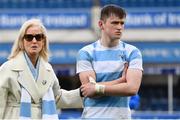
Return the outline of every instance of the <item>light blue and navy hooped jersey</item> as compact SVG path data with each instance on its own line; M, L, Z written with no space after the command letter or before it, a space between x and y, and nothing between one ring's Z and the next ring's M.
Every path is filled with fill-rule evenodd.
M100 43L99 39L98 41L86 46L79 50L77 59L77 63L76 67L77 73L78 73L91 70L95 71L96 75L96 82L101 82L114 80L120 77L121 77L125 62L128 62L129 66L128 67L130 68L143 70L142 63L142 56L140 51L136 47L121 41L119 43L117 46L110 48L103 47ZM85 98L84 103L85 107L91 108L96 107L110 107L127 108L129 107L128 103L128 97L112 96L105 96L100 98L96 99Z

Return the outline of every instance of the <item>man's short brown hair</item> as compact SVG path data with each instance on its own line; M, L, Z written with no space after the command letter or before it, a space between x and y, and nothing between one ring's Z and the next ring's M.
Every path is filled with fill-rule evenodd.
M121 7L116 5L111 4L109 5L104 6L101 10L100 20L106 21L106 19L112 15L114 15L122 19L125 18L126 18L126 14L125 10Z

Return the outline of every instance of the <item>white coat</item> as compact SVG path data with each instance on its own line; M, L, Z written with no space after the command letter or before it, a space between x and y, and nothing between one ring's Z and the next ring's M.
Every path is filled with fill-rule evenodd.
M33 119L41 119L41 99L43 96L47 91L50 86L52 86L56 101L57 107L58 108L78 108L82 107L82 100L79 93L79 89L68 91L61 89L60 88L58 80L52 68L52 66L41 58L40 61L39 75L36 83L29 69L23 54L21 51L16 57L4 63L0 68L0 119L18 119L19 117L20 106L21 90L21 86L22 86L28 91L32 98L31 117Z

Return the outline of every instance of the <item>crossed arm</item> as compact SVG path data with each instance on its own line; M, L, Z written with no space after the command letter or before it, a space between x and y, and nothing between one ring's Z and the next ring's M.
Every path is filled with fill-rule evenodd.
M118 79L107 82L100 82L96 84L100 84L105 85L104 94L104 95L111 96L130 96L135 95L138 91L141 83L142 75L142 70L136 69L131 69L127 67L127 65L126 64L123 72L122 77L118 78ZM80 80L82 84L81 88L82 94L86 97L92 97L96 96L95 84L90 83L89 81L89 77L96 78L95 73L94 71L85 71L87 72L82 72L79 74Z

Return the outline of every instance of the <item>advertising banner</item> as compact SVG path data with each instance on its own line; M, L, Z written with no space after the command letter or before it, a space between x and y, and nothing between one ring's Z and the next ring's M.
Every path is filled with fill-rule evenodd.
M134 12L128 12L127 19L126 24L125 22L125 27L128 28L180 28L180 11L176 10L178 11L165 11L161 10L163 11L144 11L140 12L142 11Z
M32 18L38 18L42 20L45 25L48 29L78 29L76 28L83 29L87 29L91 27L91 22L93 21L91 17L91 10L87 9L79 10L74 9L70 10L50 10L52 11L46 10L41 11L37 10L27 11L17 10L11 11L13 10L8 10L4 11L4 10L0 11L0 29L16 29L20 27L25 20ZM180 26L180 9L167 10L163 8L158 8L160 9L146 10L139 10L141 9L129 10L127 13L127 19L125 23L125 27L133 29L134 28L179 28Z
M80 11L59 11L61 10L53 11L53 10L50 12L46 10L40 13L39 11L27 11L29 12L23 11L1 11L0 14L0 29L17 29L27 20L31 18L37 18L41 19L45 26L49 29L86 29L91 27L91 17L90 12L86 10Z

